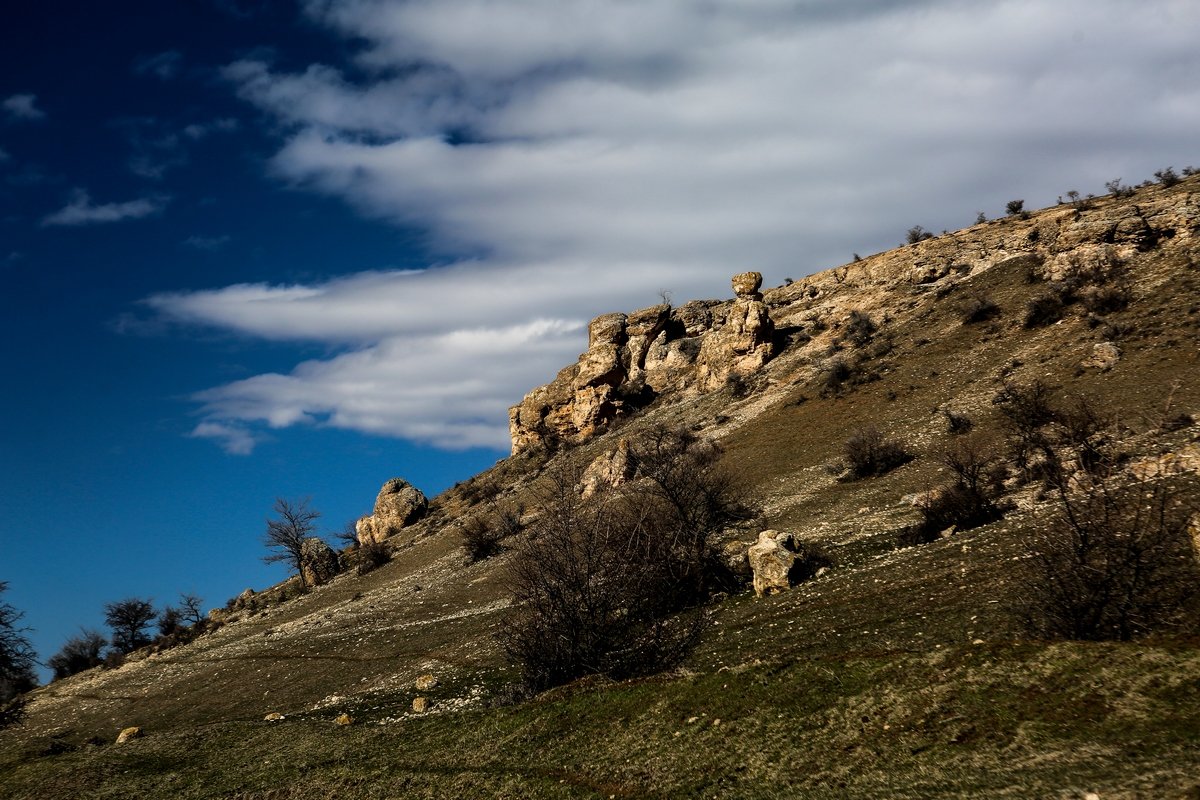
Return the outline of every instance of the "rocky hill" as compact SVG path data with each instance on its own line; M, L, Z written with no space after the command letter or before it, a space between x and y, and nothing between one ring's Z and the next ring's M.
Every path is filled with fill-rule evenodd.
M1064 204L912 243L764 291L754 271L734 276L732 298L603 315L590 324L587 352L511 409L513 456L429 502L404 481L388 481L357 533L364 546L382 543L391 559L374 570L348 570L303 595L289 584L240 598L197 640L53 683L33 694L28 723L0 739L0 797L572 797L579 796L852 797L1195 797L1200 789L1200 642L1186 627L1127 642L1070 642L1031 634L1021 618L1024 573L1039 524L1057 511L1044 482L1010 473L1003 489L1004 517L964 531L954 526L921 537L922 509L954 473L941 455L965 430L997 455L1007 450L1005 390L1040 385L1060 404L1083 398L1106 419L1105 446L1121 454L1121 474L1172 483L1172 502L1194 500L1200 449L1200 178ZM759 598L748 586L707 606L711 627L680 670L624 683L594 677L514 704L510 687L516 676L493 635L512 604L505 577L515 543L474 564L465 557L462 532L497 515L536 518L541 484L563 458L585 466L592 488L632 479L628 442L659 424L681 425L722 444L727 464L763 510L755 523L729 529L726 553L737 563L766 530L788 533L789 547L820 547L834 565L786 590ZM855 476L846 441L871 428L906 454L878 475ZM117 733L134 725L144 735L118 745Z

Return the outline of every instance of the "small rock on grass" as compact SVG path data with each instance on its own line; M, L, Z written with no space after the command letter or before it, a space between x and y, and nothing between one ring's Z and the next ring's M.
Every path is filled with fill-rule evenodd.
M142 737L143 733L140 727L132 726L123 729L119 734L116 740L116 744L122 744L132 739Z
M270 712L264 716L264 721L274 722L275 721L280 721L284 719L284 715L278 712Z
M415 682L415 688L419 691L428 691L436 687L439 683L438 679L433 674L425 674L418 677Z
M354 720L347 713L343 713L334 719L335 724L339 726L348 726L352 724Z

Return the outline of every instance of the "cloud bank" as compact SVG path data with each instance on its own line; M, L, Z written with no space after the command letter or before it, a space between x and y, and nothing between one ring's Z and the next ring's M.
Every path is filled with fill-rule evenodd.
M208 390L200 395L210 425L328 424L450 447L506 443L505 408L584 348L583 323L596 313L649 306L664 287L678 299L728 295L728 277L745 269L761 269L770 284L846 262L850 254L894 247L914 223L935 230L970 225L979 209L994 215L1016 196L1035 208L1072 189L1095 191L1116 175L1133 180L1194 155L1194 132L1200 125L1200 61L1191 34L1200 27L1200 6L1176 1L1065 0L1052 4L1031 0L844 3L784 0L595 2L551 0L310 0L303 5L310 20L359 45L353 61L282 73L264 60L240 60L223 71L237 93L285 131L270 169L282 181L342 199L370 217L427 230L438 265L421 272L369 271L301 287L254 284L158 295L146 301L161 317L273 340L319 341L343 348L340 355Z

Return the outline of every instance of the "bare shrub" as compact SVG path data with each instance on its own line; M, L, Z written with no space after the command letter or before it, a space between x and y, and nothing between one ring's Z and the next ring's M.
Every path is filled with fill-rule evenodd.
M68 639L58 653L51 657L46 664L52 671L54 680L62 679L99 665L103 663L102 653L107 644L107 639L97 631L83 629L79 634Z
M1163 187L1168 188L1177 185L1181 179L1175 171L1169 166L1161 170L1156 171L1154 175Z
M1122 481L1115 473L1102 473L1059 491L1055 513L1039 527L1032 540L1027 572L1022 576L1025 620L1035 633L1049 637L1085 640L1129 640L1152 632L1176 629L1195 622L1195 603L1200 574L1189 537L1189 522L1200 509L1200 485L1194 475L1170 479Z
M917 225L910 228L906 232L906 244L914 244L928 240L934 237L932 233L926 230L921 225Z
M952 435L962 435L970 432L974 426L973 420L967 415L949 408L942 408L941 413L946 418L947 428L947 432Z
M887 439L875 426L871 425L856 431L843 445L843 457L849 468L852 477L858 479L882 475L910 461L914 456L900 440Z
M993 319L1000 315L1000 308L991 298L985 295L976 294L969 297L963 304L960 310L960 320L965 325L976 324Z
M1007 201L1005 211L1008 216L1027 216L1024 211L1024 201L1020 199Z
M842 335L856 347L862 347L869 343L878 330L878 326L867 313L857 310L851 310Z
M515 601L512 614L503 622L499 637L505 653L520 667L525 685L537 691L594 673L620 677L652 673L676 664L693 647L706 621L699 605L711 590L719 561L714 544L715 532L750 513L739 500L732 480L719 466L720 449L683 429L656 428L630 444L630 454L642 478L619 489L604 488L585 501L578 490L582 469L563 458L539 497L541 513L510 562L509 582Z
M1022 325L1027 329L1045 326L1061 320L1065 312L1066 305L1061 294L1056 291L1036 296L1028 301Z
M1054 403L1054 387L1036 379L1027 384L1011 382L1005 384L992 401L1002 414L1007 435L1009 457L1024 481L1030 480L1046 467L1047 462L1057 463L1057 456L1053 450L1053 443L1045 428L1059 418Z
M473 563L484 560L498 554L501 550L501 534L484 516L478 515L467 520L464 524L462 530L462 538L469 562Z
M355 567L357 575L365 575L386 564L391 560L392 555L388 544L373 540L359 546L355 553Z
M1003 490L1003 466L994 444L978 435L955 440L942 454L941 461L954 475L953 482L927 493L917 506L922 518L920 523L905 529L900 534L899 543L904 546L934 541L947 529L966 530L999 520L1007 510L1000 500Z
M1119 177L1110 181L1106 182L1105 187L1115 198L1125 198L1132 197L1135 192L1135 188L1121 183L1121 179Z

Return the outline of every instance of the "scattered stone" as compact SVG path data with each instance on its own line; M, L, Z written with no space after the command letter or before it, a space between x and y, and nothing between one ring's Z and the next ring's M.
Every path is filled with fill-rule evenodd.
M353 719L347 713L343 713L334 719L334 723L339 726L348 726L353 723Z
M419 691L428 691L439 685L439 680L433 675L428 673L418 677L415 682L415 688Z
M116 740L116 744L122 744L132 739L139 738L144 735L141 728L136 726L132 726L123 729L119 734Z
M722 549L722 559L728 569L740 580L752 580L753 574L747 554L747 545L743 542L734 540L725 544Z
M418 714L425 713L429 708L431 704L429 698L422 696L417 696L412 703L412 708L413 712Z
M264 721L273 722L277 721L281 721L285 718L283 714L278 712L270 712L264 716Z

